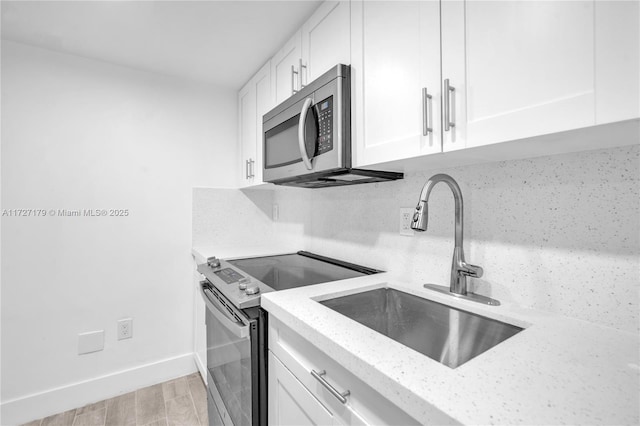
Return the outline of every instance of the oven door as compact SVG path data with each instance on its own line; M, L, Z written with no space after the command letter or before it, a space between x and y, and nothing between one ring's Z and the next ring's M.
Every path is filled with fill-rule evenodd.
M207 363L209 403L209 425L239 425L260 425L261 384L258 379L262 374L260 364L261 360L258 330L258 318L252 318L244 312L235 308L225 297L204 280L201 284L201 292L206 304L207 356Z
M349 138L344 137L343 97L339 91L343 79L339 78L320 88L265 122L263 126L263 179L268 182L314 173L350 167L350 156L345 156L345 142L349 144Z

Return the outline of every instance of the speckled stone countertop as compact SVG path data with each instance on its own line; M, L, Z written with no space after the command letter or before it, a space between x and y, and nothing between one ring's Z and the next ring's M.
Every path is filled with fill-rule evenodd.
M565 317L508 305L489 307L423 289L421 285L395 281L387 273L270 293L262 296L262 307L340 363L422 424L429 424L431 405L461 424L640 424L640 397L640 339L636 335ZM322 305L318 301L381 287L389 287L522 327L523 331L455 369L450 368L394 341Z

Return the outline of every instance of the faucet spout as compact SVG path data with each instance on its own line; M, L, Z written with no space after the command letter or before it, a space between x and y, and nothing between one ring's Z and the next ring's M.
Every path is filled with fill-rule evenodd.
M416 207L412 221L411 228L417 231L426 231L428 224L428 202L430 194L434 186L441 182L446 183L453 193L455 206L455 230L454 237L455 241L451 272L450 292L461 295L467 295L467 276L480 278L484 270L480 267L466 263L463 250L463 200L462 193L458 184L451 176L444 174L436 174L429 179L422 188L419 201Z

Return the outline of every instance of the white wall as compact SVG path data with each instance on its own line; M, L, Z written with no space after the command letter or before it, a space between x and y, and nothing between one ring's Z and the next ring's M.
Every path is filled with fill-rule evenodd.
M2 217L2 407L4 424L25 421L90 402L196 369L193 363L191 256L191 199L193 186L231 187L235 185L236 95L234 91L188 84L165 77L9 42L2 43L2 209L128 209L129 217ZM77 333L105 329L104 351L77 356ZM133 340L116 341L116 320L133 317Z

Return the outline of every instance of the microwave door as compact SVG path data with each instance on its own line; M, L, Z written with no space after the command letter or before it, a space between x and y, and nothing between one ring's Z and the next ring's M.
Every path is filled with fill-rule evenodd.
M288 106L283 105L278 107L278 111L263 122L263 177L266 182L281 182L303 178L307 175L331 172L350 167L349 108L340 104L340 78L335 84L326 84Z
M312 98L308 97L293 105L274 118L264 123L263 134L263 175L266 182L312 173L315 168L311 159L315 156L318 125L312 99L304 115L301 114L306 101ZM303 144L300 139L301 132L303 136ZM303 151L307 164L303 159ZM302 144L305 149L300 149Z

